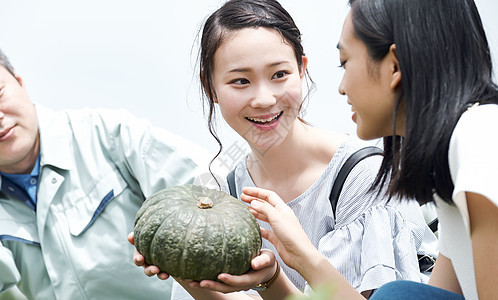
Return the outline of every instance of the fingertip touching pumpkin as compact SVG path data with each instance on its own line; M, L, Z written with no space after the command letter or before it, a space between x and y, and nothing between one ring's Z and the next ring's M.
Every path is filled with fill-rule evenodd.
M194 185L167 187L146 199L136 216L134 231L136 248L144 257L148 264L157 266L162 271L174 277L199 281L205 279L216 280L219 273L227 273L235 275L245 274L250 268L251 260L259 253L261 246L261 235L258 223L245 204L225 192Z

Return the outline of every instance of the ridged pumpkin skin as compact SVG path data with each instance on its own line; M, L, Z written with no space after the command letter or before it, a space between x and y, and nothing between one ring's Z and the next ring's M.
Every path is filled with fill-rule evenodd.
M238 275L246 273L250 268L251 260L259 253L261 245L261 236L258 223L245 204L224 192L193 185L167 187L146 199L136 216L134 231L136 249L143 255L147 263L158 267L162 271L174 277L199 281L205 279L216 280L218 274L223 273ZM212 200L213 204L211 208L198 208L198 201L199 197L207 197Z

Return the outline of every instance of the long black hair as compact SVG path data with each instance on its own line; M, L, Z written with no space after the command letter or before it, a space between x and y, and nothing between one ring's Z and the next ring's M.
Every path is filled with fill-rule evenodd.
M301 69L303 61L302 58L305 54L303 49L300 30L299 30L290 14L284 9L278 1L274 0L230 0L209 16L203 25L199 57L199 73L202 90L207 117L208 127L211 134L216 140L219 146L219 150L213 160L221 153L223 146L216 132L214 124L216 107L214 101L216 98L216 93L213 86L212 79L214 68L214 58L216 50L220 47L233 32L246 28L257 28L262 27L277 30L286 42L293 48L298 65ZM308 93L315 86L309 75L307 70L303 70L305 76L311 83L311 88L308 84Z
M388 196L416 198L422 204L433 200L433 194L437 193L444 201L451 203L454 186L451 180L448 161L448 153L450 138L460 116L470 104L477 102L482 104L491 103L498 103L498 89L492 78L493 73L489 46L476 5L472 0L350 0L355 35L365 43L370 57L379 62L388 52L391 45L396 44L396 53L402 78L400 92L394 115L395 119L400 105L406 109L405 136L401 137L395 135L384 138L385 156L375 184L379 186L388 183Z

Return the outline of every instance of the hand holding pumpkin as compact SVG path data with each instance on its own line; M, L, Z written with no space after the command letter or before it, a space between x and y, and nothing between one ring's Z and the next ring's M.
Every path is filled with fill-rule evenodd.
M306 267L308 259L314 255L317 251L302 228L297 218L291 208L274 192L260 188L252 187L245 187L241 196L241 200L252 205L250 210L257 219L269 223L273 231L261 229L262 237L268 240L274 245L285 264L299 271L301 269Z
M133 261L135 265L144 267L144 273L148 276L150 277L156 275L160 279L165 280L169 278L169 274L162 272L160 272L159 268L157 266L149 265L145 262L145 258L138 252L136 248L134 250L133 257ZM134 238L134 234L132 231L128 236L127 238L129 242L133 245L135 245Z
M203 288L224 293L248 290L263 282L267 281L275 274L277 266L275 256L271 250L263 249L258 256L255 257L251 262L252 269L246 273L241 275L233 275L225 273L218 274L219 281L205 280L199 281L192 281L188 286L195 288Z
M261 236L258 223L246 206L239 200L222 191L194 185L170 186L159 191L147 198L135 216L134 239L136 250L143 256L144 261L137 257L136 262L141 263L146 262L151 265L156 265L158 269L147 268L152 275L160 270L178 278L201 281L206 279L215 281L220 273L229 273L239 275L246 273L251 267L251 260L259 254L261 245ZM232 218L237 215L236 221Z
M246 290L250 289L262 282L265 282L275 274L276 263L275 256L270 250L263 249L260 254L251 261L251 270L245 274L239 276L223 273L219 274L218 278L221 282L206 280L201 281L181 280L192 288L203 288L224 293ZM145 258L134 248L133 261L135 265L144 267L144 272L148 277L156 275L161 279L165 280L170 277L167 273L161 272L157 266L149 265L145 262ZM128 241L134 246L134 234L132 231L128 236Z

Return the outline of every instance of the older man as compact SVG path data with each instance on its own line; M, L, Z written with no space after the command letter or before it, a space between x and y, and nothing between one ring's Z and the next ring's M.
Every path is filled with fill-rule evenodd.
M28 299L168 299L171 282L145 276L142 269L135 266L132 261L133 248L127 241L127 234L132 231L135 214L146 197L167 186L191 183L207 163L210 155L199 147L164 130L152 127L148 122L138 119L121 110L72 110L55 112L31 102L21 77L15 73L7 58L0 52L0 293L16 285Z

